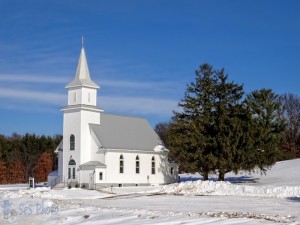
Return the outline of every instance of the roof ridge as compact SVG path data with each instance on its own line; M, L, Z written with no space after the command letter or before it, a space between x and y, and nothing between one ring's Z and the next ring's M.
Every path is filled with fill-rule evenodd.
M103 113L100 115L106 115L120 117L133 118L138 119L142 119L147 121L148 122L146 118L145 117L135 116L131 116L118 114L110 113Z

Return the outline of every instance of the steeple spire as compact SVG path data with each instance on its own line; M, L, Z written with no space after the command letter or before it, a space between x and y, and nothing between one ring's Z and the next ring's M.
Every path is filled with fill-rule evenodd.
M67 85L67 88L79 86L85 86L95 88L99 88L99 86L91 80L86 57L84 46L84 39L82 35L82 46L79 60L76 72L75 78L72 82Z

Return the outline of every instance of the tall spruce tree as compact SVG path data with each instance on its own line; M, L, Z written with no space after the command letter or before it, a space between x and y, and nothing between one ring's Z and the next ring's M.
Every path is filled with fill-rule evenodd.
M188 85L184 97L178 105L182 108L182 112L174 112L174 116L169 127L168 143L172 153L175 155L177 160L180 164L181 168L188 172L198 172L203 175L204 179L208 179L208 174L215 171L216 159L212 153L213 147L211 132L206 132L212 129L214 119L211 112L213 112L215 96L217 85L217 78L211 66L207 64L203 64L196 72L196 77L195 81Z
M242 85L235 84L234 82L228 82L228 75L225 74L223 69L215 72L218 79L218 82L215 95L215 107L212 112L214 119L213 130L212 134L214 143L214 149L213 153L217 160L217 168L219 176L219 180L224 180L225 174L232 171L236 172L241 169L241 162L245 157L250 146L252 146L250 135L251 129L251 115L243 106L241 100L244 94Z
M278 96L270 89L261 89L248 94L245 100L245 104L249 107L253 116L254 124L256 128L255 131L255 141L254 145L256 150L252 157L248 157L248 167L250 164L250 168L254 166L258 167L260 170L265 172L267 168L273 165L277 161L280 154L280 144L283 138L283 133L285 129L285 121L280 115L281 106L281 102Z
M252 139L246 137L251 135L251 116L250 111L245 108L241 102L243 95L243 86L228 81L228 76L224 74L224 70L218 71L213 70L212 65L204 64L196 72L196 79L187 88L184 97L178 105L182 108L182 112L176 112L170 125L169 136L169 143L171 150L176 152L172 155L176 155L179 162L189 172L198 172L203 175L204 179L208 179L208 173L219 172L219 180L223 180L226 173L232 171L237 171L241 168L240 163L248 149L250 149Z

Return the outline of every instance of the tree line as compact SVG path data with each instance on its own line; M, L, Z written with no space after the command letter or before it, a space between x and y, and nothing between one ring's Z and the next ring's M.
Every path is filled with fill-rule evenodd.
M300 98L296 95L290 93L281 95L276 94L270 89L255 90L248 94L244 94L243 85L230 81L224 69L216 70L209 64L202 64L196 72L194 81L188 84L184 95L179 104L179 110L175 112L170 122L157 124L155 129L165 144L170 150L170 155L179 163L181 171L188 172L199 172L206 181L210 174L218 174L218 179L223 181L227 172L252 171L258 169L263 173L277 161L298 157L300 153Z
M39 182L43 181L47 181L47 175L52 171L57 169L57 157L54 152L61 140L63 136L57 135L53 137L43 135L39 136L34 134L26 134L22 136L15 133L9 136L0 135L0 184L17 183L21 183L28 182L28 178L31 176L35 178L35 181Z

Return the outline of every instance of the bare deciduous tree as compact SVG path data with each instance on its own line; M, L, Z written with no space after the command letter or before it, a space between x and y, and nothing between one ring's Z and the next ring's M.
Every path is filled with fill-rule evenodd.
M287 126L285 131L284 150L292 157L296 157L300 155L300 99L297 95L289 93L281 96L280 99L282 103L283 108L282 112L282 116L284 117Z

